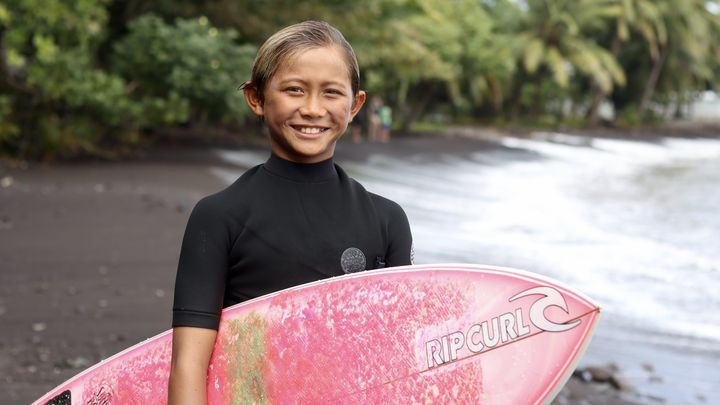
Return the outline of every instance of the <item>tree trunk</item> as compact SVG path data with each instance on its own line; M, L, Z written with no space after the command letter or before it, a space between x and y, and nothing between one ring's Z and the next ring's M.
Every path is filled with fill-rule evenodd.
M639 111L641 117L647 111L650 102L653 96L661 73L669 53L669 47L665 45L661 50L659 58L654 63L646 84L640 104Z
M488 82L493 101L493 111L495 115L499 115L502 111L503 102L503 98L502 89L498 79L496 78L490 78Z
M593 81L592 86L594 94L593 100L591 105L587 113L586 117L591 124L593 125L597 124L599 117L599 108L602 102L606 96L605 92ZM611 47L611 53L613 57L617 59L620 50L621 40L619 35L616 31Z
M403 116L401 120L400 131L404 133L407 133L414 122L422 116L433 97L437 86L437 82L432 82L426 86L422 86L425 90L418 102L412 104L409 112Z
M526 80L527 75L525 71L523 66L519 65L518 68L518 72L513 79L511 97L511 103L510 118L514 121L519 115L522 103L522 90Z

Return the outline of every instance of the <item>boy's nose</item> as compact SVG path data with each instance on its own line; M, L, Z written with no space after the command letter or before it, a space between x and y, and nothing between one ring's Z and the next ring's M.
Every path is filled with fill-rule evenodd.
M300 110L301 115L305 116L314 117L322 116L324 114L325 110L323 106L319 97L315 96L311 96L306 98Z

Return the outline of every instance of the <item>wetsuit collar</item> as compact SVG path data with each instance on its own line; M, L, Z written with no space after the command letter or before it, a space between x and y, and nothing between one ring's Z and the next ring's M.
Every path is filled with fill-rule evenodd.
M273 174L293 181L302 182L318 182L330 180L339 177L335 168L333 158L328 159L317 163L308 164L292 162L279 157L272 153L270 157L264 164L264 168Z

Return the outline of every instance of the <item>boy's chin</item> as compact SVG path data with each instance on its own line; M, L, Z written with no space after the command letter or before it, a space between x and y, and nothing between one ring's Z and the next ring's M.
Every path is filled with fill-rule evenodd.
M288 160L300 163L315 163L329 159L334 156L334 151L335 143L327 145L324 147L313 148L305 147L294 147L284 148L274 144L272 149L275 154Z

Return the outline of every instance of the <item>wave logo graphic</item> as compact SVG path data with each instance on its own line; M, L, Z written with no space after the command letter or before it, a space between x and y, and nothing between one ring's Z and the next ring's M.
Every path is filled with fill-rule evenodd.
M569 314L567 304L562 294L554 288L541 286L532 288L521 292L509 298L508 303L529 296L541 296L530 306L529 313L525 314L521 308L495 316L489 319L472 325L467 329L454 332L425 342L427 365L430 368L457 360L459 351L467 349L474 355L484 350L500 346L509 343L531 334L531 328L524 320L528 319L534 326L542 331L551 332L563 332L574 328L580 324L580 319L565 323L556 323L546 317L545 310L551 307L558 307Z

